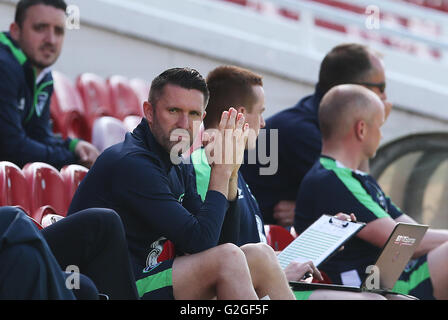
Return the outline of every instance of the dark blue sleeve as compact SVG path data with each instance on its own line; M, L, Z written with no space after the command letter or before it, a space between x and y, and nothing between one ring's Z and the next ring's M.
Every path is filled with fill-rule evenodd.
M358 221L366 223L382 218L389 217L389 215L372 197L364 188L360 182L352 176L350 171L342 169L337 176L334 172L329 172L324 177L313 176L313 168L305 177L300 187L296 203L295 223L294 226L297 232L301 232L322 215L324 214L333 215L342 212L347 214L354 213Z
M386 199L388 210L388 214L393 218L391 219L395 219L401 216L403 213L399 207L393 203L391 199L388 197L386 197Z
M218 244L229 243L237 244L239 239L239 231L241 210L240 201L237 200L229 202L228 203L226 212L222 227ZM191 163L184 166L188 186L184 202L184 207L190 212L194 214L200 211L203 204L200 196L197 192L197 187L194 167Z
M226 197L217 191L208 191L203 204L198 196L197 202L190 198L185 200L189 203L180 204L170 189L170 183L166 175L158 165L148 165L148 158L142 157L130 157L128 163L119 165L127 169L116 172L118 181L128 181L122 186L116 186L121 189L120 193L130 212L139 216L143 224L142 228L149 230L156 230L174 243L177 248L186 253L197 253L217 245L225 214L228 204ZM185 207L195 210L194 214ZM191 189L186 192L191 194Z
M62 140L53 140L51 144L40 142L33 138L27 135L25 129L22 124L22 117L18 109L20 91L21 89L18 81L13 80L16 78L9 68L0 65L0 152L3 160L11 161L21 166L29 162L46 162L58 168L66 164L76 162L75 154L68 150L66 143Z

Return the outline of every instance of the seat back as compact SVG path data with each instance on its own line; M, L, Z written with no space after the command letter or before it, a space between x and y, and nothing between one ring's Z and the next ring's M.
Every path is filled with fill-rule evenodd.
M102 116L112 116L111 105L108 86L105 80L101 77L92 73L81 73L76 80L76 87L80 95L84 105L86 119L90 130L92 129L95 119Z
M63 167L60 171L61 176L64 183L66 195L67 195L67 208L69 207L72 199L78 187L82 180L86 175L89 170L85 167L80 165L74 164L70 164L72 165L67 165Z
M134 79L130 79L129 83L132 89L133 89L139 100L139 104L142 109L143 107L143 102L148 100L149 96L150 86L150 84L144 80L139 78L132 78ZM142 112L143 114L143 109Z
M143 112L142 107L140 104L140 99L130 85L129 81L125 76L115 75L108 78L107 82L109 90L112 111L112 115L118 119L123 120L127 116L132 115L143 116Z
M53 121L53 131L61 134L65 138L69 137L67 136L81 138L87 140L89 139L90 134L86 120L84 106L81 97L72 82L63 74L53 70L54 87L54 91L51 98L50 110Z
M122 121L113 117L105 116L99 118L95 120L92 131L92 144L101 152L112 145L120 142L124 140L125 134L128 132Z
M142 119L142 117L141 116L129 115L131 116L126 116L123 121L123 123L126 128L129 132L132 132L140 123Z
M16 165L10 162L6 161L0 161L0 206L18 206L22 208L27 214L31 214L31 203L29 198L29 194L27 182L25 177L21 169Z
M67 196L65 190L64 183L58 170L48 164L40 162L35 162L33 163L29 163L22 169L28 185L28 190L31 201L31 216L40 222L42 216L38 217L39 208L48 205L52 207L57 214L64 216L66 216L67 208Z
M277 225L265 225L265 232L268 245L269 245L276 251L280 251L287 247L294 239L294 238L289 231L282 227Z

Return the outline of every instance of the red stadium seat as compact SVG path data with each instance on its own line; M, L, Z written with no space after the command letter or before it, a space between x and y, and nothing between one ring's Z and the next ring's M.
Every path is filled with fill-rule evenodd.
M88 169L83 166L75 164L70 164L72 165L67 165L63 167L60 171L61 176L65 186L65 190L67 197L67 208L68 208L75 193L80 183L87 173Z
M151 85L144 80L139 78L134 78L129 81L130 85L139 99L139 104L142 109L143 105L143 102L148 100L149 96L150 86Z
M124 118L123 123L127 130L131 132L139 125L143 117L139 116L131 115Z
M133 115L143 116L143 110L140 104L140 100L134 90L130 85L129 81L126 77L118 75L114 75L107 79L107 83L109 88L111 104L113 116L121 120L123 120L126 116Z
M276 251L281 251L287 246L294 240L294 238L289 231L282 227L277 225L265 225L264 227L265 229L266 237L268 245L269 245Z
M92 131L92 144L101 152L112 145L120 142L124 140L125 134L128 132L123 122L116 118L108 116L104 116L99 118L95 120Z
M64 216L59 215L55 213L54 209L49 206L43 206L45 207L41 207L43 211L42 212L41 224L42 228L45 228L60 220L64 218Z
M77 77L76 83L76 87L80 95L84 105L86 119L90 130L92 129L95 119L102 116L113 116L107 82L101 77L92 73L83 73ZM92 141L89 138L88 141Z
M0 164L0 206L18 206L29 215L31 212L31 203L29 197L28 187L26 179L23 173L19 167L12 163L3 160Z
M36 162L32 163L29 163L22 169L28 185L28 194L30 195L31 205L31 216L40 223L45 213L45 206L50 206L54 213L59 215L66 216L67 208L67 196L65 190L64 183L58 170L48 164L40 162Z
M51 100L50 110L53 121L53 131L61 134L64 138L71 137L81 138L86 140L89 139L90 134L86 120L84 106L81 97L73 84L66 76L59 72L53 70L54 90Z

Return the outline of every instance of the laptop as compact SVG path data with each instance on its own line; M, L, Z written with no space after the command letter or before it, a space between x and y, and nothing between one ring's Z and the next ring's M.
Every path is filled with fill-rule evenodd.
M292 289L305 290L327 289L360 292L365 291L378 293L382 294L389 293L402 273L404 269L422 240L429 226L417 224L397 223L382 250L375 264L379 271L379 288L372 288L372 284L368 275L360 287L331 284L313 283L294 281L289 282Z

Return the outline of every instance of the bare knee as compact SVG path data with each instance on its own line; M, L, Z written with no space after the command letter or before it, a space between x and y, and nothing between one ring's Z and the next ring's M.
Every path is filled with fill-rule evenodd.
M216 271L220 274L226 274L230 272L233 272L235 268L246 268L247 264L245 255L241 249L237 246L231 243L227 243L216 247L217 251L216 257L218 266Z
M241 249L244 253L245 254L248 261L261 262L265 262L275 263L277 262L277 258L273 249L268 245L264 243L257 243L255 244L247 244L241 247Z

